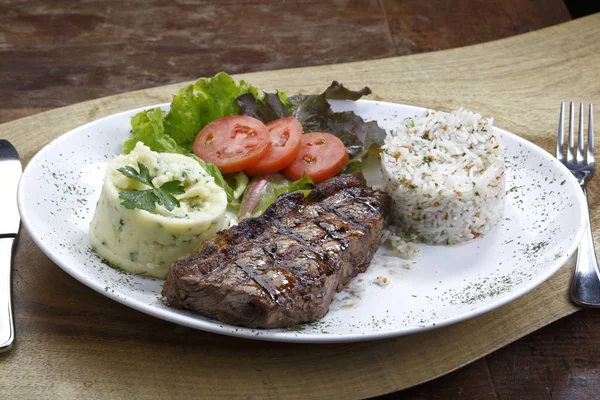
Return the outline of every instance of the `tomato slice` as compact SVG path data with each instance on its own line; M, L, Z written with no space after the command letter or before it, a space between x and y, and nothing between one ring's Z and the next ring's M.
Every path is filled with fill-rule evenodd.
M298 120L292 117L288 117L270 122L266 126L270 133L271 146L268 152L254 165L244 170L245 174L251 176L263 175L276 172L280 170L292 162L300 146L300 142L302 135L302 126Z
M271 145L268 129L262 122L254 118L245 116L226 116L209 123L197 134L193 147L194 153L206 162L214 164L225 174L242 171L258 162L267 152Z
M293 161L287 166L282 171L287 178L294 180L299 179L303 174L307 174L314 182L319 182L330 178L342 170L345 165L350 161L344 145L338 137L328 133L313 132L302 135L300 148Z

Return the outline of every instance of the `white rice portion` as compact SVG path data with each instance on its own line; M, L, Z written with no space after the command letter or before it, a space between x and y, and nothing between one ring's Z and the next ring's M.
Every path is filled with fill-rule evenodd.
M404 119L400 127L387 136L381 154L383 179L381 188L390 194L394 202L392 209L392 219L398 230L407 234L414 234L422 242L433 244L455 244L467 241L485 234L500 220L504 208L505 180L504 150L494 131L492 118L483 118L478 114L460 108L450 113L429 111L417 117Z
M414 258L420 254L420 249L417 243L415 243L416 239L416 235L404 232L394 226L388 225L384 227L382 234L382 243L389 243L395 252L395 255L407 260Z

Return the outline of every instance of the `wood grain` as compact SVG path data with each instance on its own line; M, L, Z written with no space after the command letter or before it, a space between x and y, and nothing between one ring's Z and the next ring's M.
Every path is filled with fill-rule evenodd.
M491 374L485 359L480 359L450 374L419 386L391 394L378 397L377 400L392 399L412 400L433 399L438 399L442 400L451 399L499 399Z
M557 24L570 19L569 13L563 1L559 0L544 1L496 0L482 0L445 2L410 0L400 1L382 0L398 56L403 55L460 47L500 39Z
M574 399L597 398L600 379L597 368L600 355L600 343L596 340L589 340L597 336L595 329L600 323L600 315L596 310L588 309L580 312L582 318L570 323L563 320L557 322L550 327L543 328L538 335L527 337L517 343L497 351L488 361L489 369L493 376L501 398L531 398L540 397ZM570 353L571 357L563 363L553 362L562 351ZM536 359L537 363L529 363L532 358Z
M76 2L39 0L16 1L0 0L0 109L58 107L109 95L211 75L222 70L235 73L375 59L435 49L446 49L501 38L571 19L561 0L530 1L526 0L460 1L457 8L451 8L446 1L316 0L283 1L269 0L254 1L208 0L199 2L151 0L140 2L85 0ZM478 10L476 23L463 24L472 10ZM0 123L9 119L0 111Z
M0 397L157 398L173 397L252 398L275 398L366 397L395 391L452 371L576 310L568 300L567 291L572 265L567 266L533 292L499 309L469 321L417 335L376 342L330 345L297 345L257 342L217 336L166 323L116 304L73 280L54 265L23 232L16 259L14 288L18 341L13 352L0 355ZM498 125L552 150L558 100L577 93L581 100L597 99L600 94L600 81L586 71L600 68L600 15L500 41L436 53L345 64L238 75L265 90L278 88L288 92L317 91L335 78L352 87L368 83L378 99L448 109L461 105L496 117ZM0 125L0 135L11 140L27 162L43 145L56 136L83 123L118 111L168 100L180 84L103 98L39 114ZM599 184L592 180L590 203L595 220L600 219L598 204Z
M395 52L382 9L377 0L296 1L207 1L201 2L152 0L145 2L106 1L88 0L78 2L33 0L21 2L21 6L10 5L0 6L0 26L5 27L0 36L5 45L1 47L3 76L0 80L0 107L62 106L108 95L211 75L222 70L232 73L298 66L316 65L393 56Z
M381 396L380 400L395 399L411 400L424 399L452 399L456 398L483 399L596 399L600 385L597 360L600 359L600 346L598 328L600 324L600 314L595 309L586 309L561 320L498 350L485 358L477 361L466 367L431 382L388 396Z

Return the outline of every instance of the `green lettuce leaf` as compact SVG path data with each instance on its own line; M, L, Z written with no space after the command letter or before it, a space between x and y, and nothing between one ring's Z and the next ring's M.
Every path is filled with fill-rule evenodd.
M254 87L241 80L238 85L228 74L221 72L210 78L199 78L195 83L182 88L178 94L173 98L170 111L164 119L165 133L174 139L176 143L184 148L191 150L195 138L199 131L209 123L221 117L240 114L240 108L236 101L237 98L246 93L253 97L258 97L258 90Z
M132 129L132 138L126 141L124 147L126 153L130 152L138 141L141 141L154 151L163 152L186 153L192 152L192 146L195 138L199 131L209 123L224 116L240 114L240 108L236 101L237 98L246 93L258 97L258 90L254 87L241 80L237 84L228 74L221 72L210 78L200 78L193 84L185 86L173 98L170 110L165 116L159 108L138 113L131 119Z
M188 154L188 156L196 160L204 169L208 174L214 178L215 184L223 188L227 196L228 203L232 203L235 199L234 194L234 190L228 183L222 174L220 170L216 165L206 162L192 153Z
M267 175L255 177L251 180L246 189L243 196L238 217L240 220L246 218L260 216L281 194L296 192L301 192L306 196L314 186L312 179L305 175L295 181L290 180L280 173L275 173Z
M165 134L174 140L183 147L191 150L193 142L200 129L203 124L203 99L195 93L193 85L188 85L180 90L178 94L173 97L170 110L164 119Z
M381 168L380 146L377 144L373 144L360 158L356 158L350 161L343 170L341 174L353 174L364 184L369 187L382 184L382 180L383 178Z
M236 201L241 197L249 183L249 177L242 172L237 172L239 173L234 174L230 181L230 185L233 190L233 197Z
M124 150L125 154L130 153L133 149L138 141L141 141L153 150L158 152L179 153L185 153L184 149L179 146L173 138L164 134L163 111L159 108L155 108L150 110L140 112L133 117L131 121L132 131L132 138L128 139L124 144Z

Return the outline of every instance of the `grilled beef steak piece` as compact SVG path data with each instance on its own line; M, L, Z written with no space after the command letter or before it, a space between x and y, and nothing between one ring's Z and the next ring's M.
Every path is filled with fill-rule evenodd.
M340 290L359 273L365 271L381 242L385 210L389 202L387 194L360 187L359 181L351 175L343 175L319 184L306 198L300 193L282 195L267 209L263 216L244 220L230 229L219 232L215 238L204 243L195 255L187 259L173 262L162 292L172 306L190 309L229 324L263 328L280 328L317 320L326 314L335 292Z

